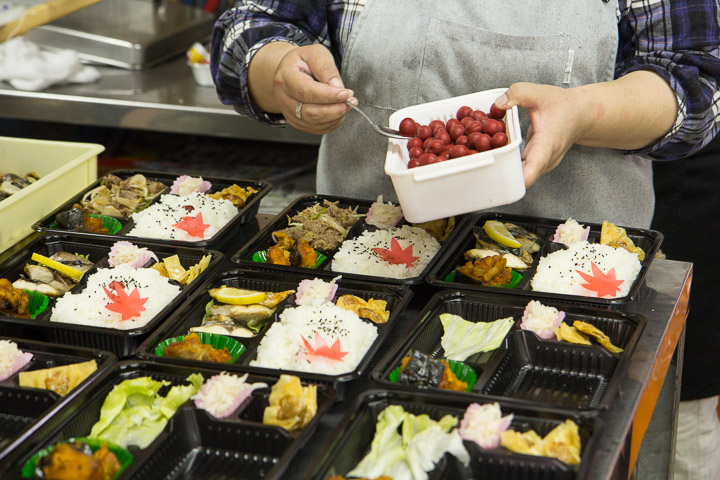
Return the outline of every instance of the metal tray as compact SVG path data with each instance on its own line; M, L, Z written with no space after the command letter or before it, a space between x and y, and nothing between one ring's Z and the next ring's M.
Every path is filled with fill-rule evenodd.
M80 58L87 61L135 70L148 68L186 50L196 41L207 41L210 37L214 21L213 15L200 9L188 6L180 2L140 0L104 0L30 31L25 35L28 39L42 46L55 49L69 49L77 51Z

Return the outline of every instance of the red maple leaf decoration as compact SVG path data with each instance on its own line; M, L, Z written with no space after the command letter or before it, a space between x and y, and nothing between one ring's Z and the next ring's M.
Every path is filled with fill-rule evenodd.
M196 237L202 238L206 229L211 225L207 224L203 224L202 213L201 211L196 217L192 217L188 216L182 217L181 221L173 225L175 227L182 230L186 231L190 235Z
M146 309L143 305L147 302L148 298L141 298L138 289L134 288L129 295L125 292L123 284L117 281L114 281L109 284L110 289L115 290L115 293L103 286L103 289L112 302L106 305L105 308L111 311L121 314L121 320L124 321L140 315Z
M320 356L339 361L350 352L342 352L341 347L340 340L337 338L330 348L319 333L315 332L315 348L303 337L301 337L304 343L308 355L313 356Z
M414 246L410 245L404 249L400 246L399 242L393 237L391 240L391 247L389 250L384 248L376 247L371 249L374 251L384 260L392 264L404 264L409 268L413 267L415 261L420 258L412 255Z
M592 275L587 274L579 270L575 271L588 283L580 285L588 290L596 292L598 297L609 296L614 298L620 290L619 286L625 281L623 280L617 280L614 268L610 269L607 274L603 273L597 265L591 261Z

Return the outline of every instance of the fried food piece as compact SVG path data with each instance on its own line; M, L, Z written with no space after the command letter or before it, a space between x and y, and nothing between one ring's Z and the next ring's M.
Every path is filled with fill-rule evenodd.
M594 326L588 323L575 320L572 325L579 331L584 333L594 338L602 346L612 353L619 353L623 351L623 349L613 345L608 336L603 332Z
M514 430L507 430L501 434L501 445L512 452L531 455L542 456L544 451L543 444L543 440L533 429L526 432L518 432Z
M565 341L570 343L586 345L590 345L592 344L586 335L580 332L574 327L562 322L559 328L554 328L555 335L558 341Z
M438 387L442 389L465 392L467 391L468 386L467 382L461 381L451 370L448 362L444 360L440 360L445 366L443 373L442 379Z
M199 335L192 333L183 337L183 342L175 342L164 348L163 353L166 357L177 358L226 363L233 358L227 348L223 348L222 350L216 349L210 345L202 344Z
M422 223L413 224L414 227L421 228L426 231L438 241L443 242L447 240L455 228L455 217L444 218Z
M209 195L212 198L217 200L224 199L229 201L239 208L244 206L248 198L253 194L259 191L249 186L245 188L241 187L236 184L230 185L232 186L227 187L220 191Z
M643 261L645 257L645 252L640 248L634 245L634 243L627 235L625 229L603 220L601 231L600 243L606 245L616 248L622 248L632 253L637 253L639 261Z
M99 461L103 470L103 480L112 480L116 473L120 471L122 467L115 454L108 449L107 444L103 444L101 448L94 452L93 457Z
M317 253L310 245L307 240L302 238L297 241L296 246L294 252L298 257L297 261L293 261L292 263L300 267L307 268L311 268L316 264L317 260Z
M506 267L507 261L502 255L494 255L477 260L469 261L457 271L463 274L484 286L496 286L508 284L512 278L512 269Z
M299 378L291 375L281 375L276 384L272 387L269 399L269 406L265 408L262 423L281 427L289 431L297 431L303 429L313 418L317 409L317 389L315 385L302 386Z
M268 248L267 257L268 262L272 264L290 266L290 252L275 245Z
M281 231L277 231L272 233L272 237L278 247L287 250L291 250L295 245L295 240L286 233Z
M0 278L0 312L8 314L20 318L30 318L31 316L28 310L29 300L29 295L22 290L14 288L9 280L5 278Z
M578 464L580 461L580 455L581 443L578 431L578 425L568 418L564 423L557 426L543 438L542 442L545 456L556 458L567 464Z
M95 359L90 361L67 365L58 366L45 369L27 371L19 373L19 385L23 387L44 388L54 391L63 397L97 369L97 365Z
M365 318L377 324L382 324L387 322L391 313L386 310L387 302L383 300L376 300L371 298L367 301L357 296L347 294L339 297L336 303L337 306L352 311L362 318Z
M43 458L43 462L42 471L46 480L105 480L105 477L101 461L81 451L72 445L62 443L55 446L50 454Z

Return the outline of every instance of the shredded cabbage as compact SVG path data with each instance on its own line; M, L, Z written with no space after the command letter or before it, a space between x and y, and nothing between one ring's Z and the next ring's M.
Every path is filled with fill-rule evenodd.
M366 224L373 225L381 229L389 229L395 227L403 219L402 208L391 203L383 203L383 196L379 195L376 201L371 206L366 217Z

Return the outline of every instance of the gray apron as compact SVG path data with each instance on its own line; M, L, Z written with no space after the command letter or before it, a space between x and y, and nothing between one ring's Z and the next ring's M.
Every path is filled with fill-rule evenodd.
M368 0L354 27L345 50L341 72L346 86L353 89L365 111L378 122L385 125L391 113L407 106L495 88L507 87L519 81L569 87L612 80L618 41L616 1L494 0L445 0L441 2L426 0ZM610 221L622 225L648 227L652 217L654 202L651 165L648 159L608 149L574 146L558 167L538 180L520 201L493 210L563 219L570 217L586 222ZM320 148L317 189L319 193L373 199L381 193L388 199L396 199L391 180L383 171L388 140L372 132L360 115L350 112L341 127L324 137ZM528 124L524 114L523 135Z

